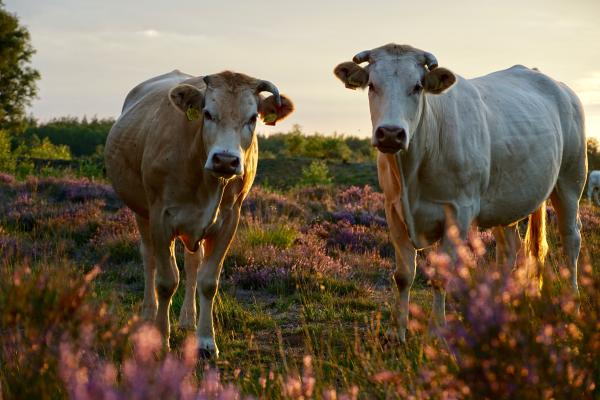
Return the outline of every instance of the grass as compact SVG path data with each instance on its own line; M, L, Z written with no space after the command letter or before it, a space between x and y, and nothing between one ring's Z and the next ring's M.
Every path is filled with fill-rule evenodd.
M431 297L426 275L420 270L411 294L411 327L406 345L395 342L384 334L389 325L393 295L389 279L393 267L387 230L380 222L383 215L381 195L366 188L308 188L276 193L254 187L225 265L215 308L215 322L221 358L194 366L192 373L205 385L231 383L242 393L265 398L328 398L333 390L362 398L437 398L450 397L497 398L592 397L597 396L598 366L593 363L600 342L598 320L600 294L591 289L598 279L600 247L600 210L583 203L583 237L581 318L572 313L564 282L559 241L554 224L550 223L547 300L542 300L506 285L513 278L492 279L492 267L493 241L485 232L479 234L489 252L474 266L463 260L473 280L457 282L448 299L449 328L442 341L427 331ZM75 397L76 377L88 376L85 388L97 391L117 387L129 396L148 389L155 395L168 386L175 398L183 382L163 370L169 361L157 349L151 361L144 361L143 344L153 343L150 334L139 336L139 315L143 294L143 276L133 216L96 182L47 178L16 182L6 177L0 180L0 218L0 328L4 334L0 350L0 382L3 398L54 398ZM182 281L172 301L172 355L185 361L188 332L178 328L177 318L183 299L185 272L181 270ZM115 363L118 372L114 386L93 368L105 362ZM494 298L510 298L509 307L494 306ZM217 368L221 376L214 383L206 368ZM135 385L126 380L129 372L138 378ZM484 307L480 313L469 308L481 303ZM131 370L127 360L134 360L139 369ZM168 371L179 371L173 361ZM482 319L490 309L491 319ZM418 263L427 263L422 254ZM86 365L85 371L74 366Z

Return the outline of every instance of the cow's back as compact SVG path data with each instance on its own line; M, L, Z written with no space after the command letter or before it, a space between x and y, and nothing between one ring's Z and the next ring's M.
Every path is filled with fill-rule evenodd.
M146 81L133 88L126 97L121 114L113 126L108 136L105 148L105 158L106 172L117 193L127 205L140 215L145 215L148 209L142 179L142 163L147 140L161 126L173 111L168 99L168 93L171 88L184 81L193 77L175 70L169 73L161 75Z
M561 174L576 180L585 179L585 134L583 128L583 113L581 105L574 93L565 85L550 78L538 71L521 66L515 66L506 70L500 71L468 81L479 91L486 114L487 129L490 135L491 157L489 185L482 196L482 207L480 219L483 225L500 225L508 221L523 218L536 209L538 204L549 196ZM497 212L500 208L506 210L506 215Z

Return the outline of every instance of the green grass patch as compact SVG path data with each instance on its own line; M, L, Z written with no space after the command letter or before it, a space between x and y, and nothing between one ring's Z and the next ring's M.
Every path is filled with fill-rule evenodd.
M270 226L262 227L257 225L255 226L248 227L244 233L246 239L251 246L271 245L281 249L285 249L291 247L298 235L298 233L296 229L290 226L282 224L277 224Z

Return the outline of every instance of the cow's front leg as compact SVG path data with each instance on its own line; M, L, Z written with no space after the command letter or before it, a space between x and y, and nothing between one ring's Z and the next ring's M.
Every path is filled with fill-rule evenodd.
M139 232L141 237L140 250L143 262L145 283L144 292L144 297L142 307L142 318L146 320L154 322L157 314L157 302L155 277L156 273L156 266L152 247L151 238L148 220L136 214L136 220Z
M196 294L198 269L202 260L203 254L202 245L195 253L190 253L185 248L184 265L186 275L185 288L185 298L180 312L179 321L179 326L185 329L196 330Z
M393 276L394 278L396 296L397 302L395 312L395 317L398 328L398 337L400 341L405 342L409 319L409 308L410 290L414 281L416 266L416 251L408 242L408 246L404 246L396 250L395 254L396 260L396 268Z
M397 334L400 341L405 342L409 318L409 308L410 290L414 280L416 268L416 251L411 242L405 226L399 211L392 202L386 202L386 217L390 230L391 239L395 249L395 254L396 268L393 275L393 290L395 294L396 303L392 310L392 318L398 329ZM388 336L395 333L388 331Z
M205 238L203 242L204 254L204 261L198 273L198 286L200 310L199 315L199 322L197 332L199 355L204 358L213 356L218 358L218 349L216 344L213 323L213 303L218 287L219 278L223 260L229 247L236 229L239 218L239 210L237 211L231 211L231 215L226 217L220 230L216 233Z
M156 324L165 341L165 346L169 349L170 328L169 311L172 297L176 290L179 282L179 273L176 262L175 253L174 239L167 235L161 224L152 225L152 219L151 221L152 248L156 265L156 289L158 300L158 308L156 318Z

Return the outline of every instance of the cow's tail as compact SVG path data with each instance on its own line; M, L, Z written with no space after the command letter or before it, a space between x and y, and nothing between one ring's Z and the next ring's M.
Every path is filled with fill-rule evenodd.
M529 217L524 246L529 256L537 261L540 266L543 265L547 254L548 248L546 237L546 201L544 201Z

